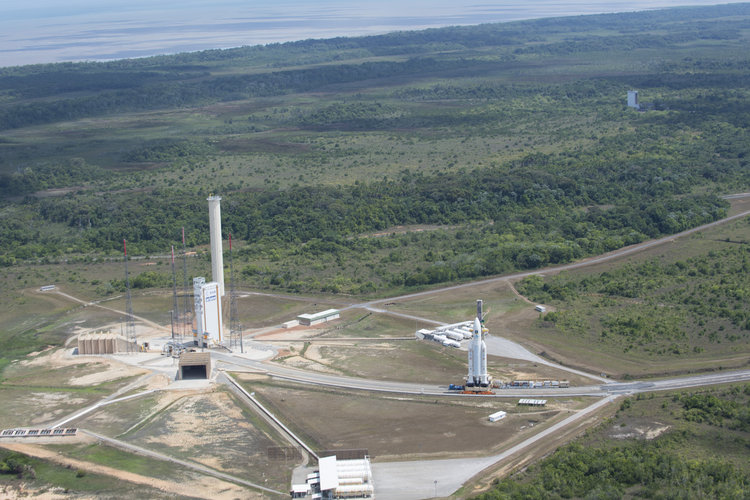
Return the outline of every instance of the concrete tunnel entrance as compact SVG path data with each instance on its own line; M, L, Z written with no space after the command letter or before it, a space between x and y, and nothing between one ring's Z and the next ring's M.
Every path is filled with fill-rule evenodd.
M181 380L196 379L208 379L211 373L210 358L210 353L206 352L184 352L180 357L177 378Z

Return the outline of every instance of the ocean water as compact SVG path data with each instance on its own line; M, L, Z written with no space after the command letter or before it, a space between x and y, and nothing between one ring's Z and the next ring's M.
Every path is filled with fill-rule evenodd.
M510 0L495 2L488 0L383 0L377 1L345 0L255 0L150 0L31 0L21 1L1 0L0 5L0 66L69 61L97 61L218 48L223 48L307 39L365 35L455 25L464 25L585 14L634 11L677 6L731 3L726 0L633 0L629 1L557 0Z

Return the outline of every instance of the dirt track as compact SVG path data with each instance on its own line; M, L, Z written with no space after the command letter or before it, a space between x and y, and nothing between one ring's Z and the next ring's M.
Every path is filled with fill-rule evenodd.
M94 473L111 476L121 480L154 488L169 493L186 497L214 499L263 498L263 496L240 487L231 483L208 477L202 477L200 482L188 482L178 483L149 477L67 457L39 446L17 443L2 443L0 446L7 449L75 468Z

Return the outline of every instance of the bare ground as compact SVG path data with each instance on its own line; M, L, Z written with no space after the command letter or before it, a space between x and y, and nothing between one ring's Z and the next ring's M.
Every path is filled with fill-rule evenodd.
M517 398L490 401L462 398L438 400L422 396L378 395L353 391L341 391L318 388L302 388L274 381L267 383L242 382L248 389L256 392L277 416L301 434L309 443L322 449L366 448L374 459L379 461L412 459L475 456L488 454L521 435L535 432L534 427L582 405L581 399L552 400L549 407L536 411L516 407ZM487 416L501 409L509 413L503 421L492 423L488 421Z
M35 445L16 443L2 443L1 446L7 449L75 468L84 470L94 473L106 475L125 481L151 487L169 493L187 497L195 497L211 499L221 499L232 500L237 498L260 499L262 495L218 479L204 476L198 481L188 481L181 484L149 477L101 465L66 457L55 452Z

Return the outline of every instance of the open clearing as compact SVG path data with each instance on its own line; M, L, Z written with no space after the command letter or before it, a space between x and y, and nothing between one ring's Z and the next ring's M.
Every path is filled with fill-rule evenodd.
M236 376L248 391L252 391L280 418L313 447L327 450L365 448L376 461L478 456L491 454L511 442L518 440L535 432L534 427L561 417L590 404L586 398L549 399L547 407L536 409L517 406L517 398L487 400L461 397L436 399L422 396L392 395L375 394L357 391L344 391L315 387L302 387L277 381L243 380L242 374ZM505 419L492 423L487 420L488 415L503 409L509 413Z
M317 372L337 374L368 379L421 383L443 385L463 383L467 370L467 351L440 345L434 342L416 339L390 342L350 341L291 343L290 351L285 351L274 361L283 365ZM488 356L488 370L494 379L508 382L512 380L569 380L573 386L591 384L590 379L552 367L528 361L492 356Z
M138 376L145 374L146 370L123 364L111 359L99 357L83 357L71 356L67 349L56 349L32 356L28 359L15 362L6 369L0 388L0 418L4 427L48 424L60 417L71 413L107 396L137 379Z
M144 448L157 449L173 457L194 461L215 469L242 477L249 481L283 491L290 485L292 467L300 464L294 462L276 461L268 451L273 448L287 444L256 416L245 409L225 390L183 395L161 410L157 408L134 428L120 438Z

